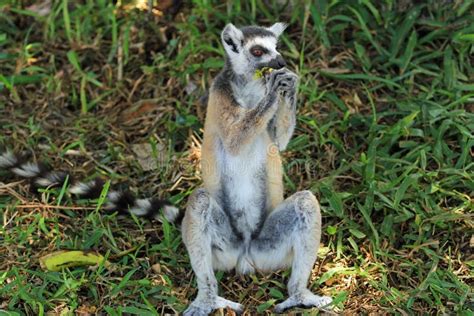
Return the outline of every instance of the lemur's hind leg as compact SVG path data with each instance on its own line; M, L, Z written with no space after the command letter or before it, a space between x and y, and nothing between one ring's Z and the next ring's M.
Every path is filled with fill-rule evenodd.
M291 275L288 285L289 298L275 307L275 312L280 313L293 307L322 307L332 302L331 298L313 294L307 287L307 283L317 256L321 233L321 217L319 203L310 191L300 191L291 196L278 206L267 218L259 235L253 242L250 249L250 256L257 269L266 270L281 268L291 265L292 269Z
M232 245L234 241L231 227L227 217L221 208L205 189L197 189L189 199L185 216L183 220L182 231L183 240L188 251L192 267L196 276L198 287L198 293L196 298L186 310L183 315L188 316L195 315L207 315L216 309L229 307L238 313L243 311L242 305L223 298L218 296L218 292L217 281L214 274L214 268L224 269L225 270L234 268L237 261L238 255L237 251L233 251Z

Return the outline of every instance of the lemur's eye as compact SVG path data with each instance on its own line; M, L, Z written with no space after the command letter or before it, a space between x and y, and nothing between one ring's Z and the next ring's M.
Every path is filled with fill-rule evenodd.
M261 57L263 54L264 53L263 50L256 48L254 49L252 49L251 52L253 56L257 57Z

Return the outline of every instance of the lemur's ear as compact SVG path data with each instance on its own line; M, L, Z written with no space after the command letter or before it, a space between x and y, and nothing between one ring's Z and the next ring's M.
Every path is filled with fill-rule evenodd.
M283 32L286 29L287 25L286 23L277 22L267 29L271 32L277 37L279 37Z
M224 47L228 53L232 52L234 53L238 53L240 48L241 48L243 39L244 37L242 31L235 27L233 24L229 23L225 27L222 32L221 36Z

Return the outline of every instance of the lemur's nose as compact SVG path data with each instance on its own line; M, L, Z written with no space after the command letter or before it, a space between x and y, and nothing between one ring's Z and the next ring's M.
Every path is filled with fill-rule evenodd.
M274 68L280 69L286 66L286 62L281 55L279 55L276 57L276 61L277 67Z
M260 69L262 67L269 67L275 69L280 69L286 66L286 62L281 55L277 55L275 58L271 59L268 63L262 64L259 65Z

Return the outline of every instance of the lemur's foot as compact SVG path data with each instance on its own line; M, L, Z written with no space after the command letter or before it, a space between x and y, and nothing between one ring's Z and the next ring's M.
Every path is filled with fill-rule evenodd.
M319 309L323 309L328 310L331 308L327 305L331 304L332 300L330 297L324 296L319 296L312 293L308 290L295 294L289 297L288 299L281 303L276 305L274 311L277 313L282 313L289 309L297 307L304 308L311 308L315 307Z
M222 308L230 308L235 311L235 313L239 315L243 313L244 307L240 304L223 298L216 295L215 299L209 300L201 299L197 299L191 303L191 305L184 311L183 316L206 316L210 314L214 310Z

